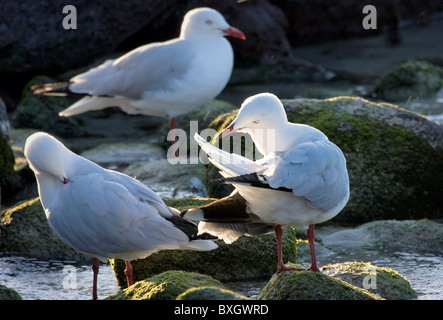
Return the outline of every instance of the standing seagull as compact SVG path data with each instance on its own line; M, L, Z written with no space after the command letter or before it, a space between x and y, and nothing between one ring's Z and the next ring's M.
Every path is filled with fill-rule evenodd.
M168 207L152 190L140 182L126 175L102 167L70 151L59 141L49 134L38 132L27 138L24 152L31 168L36 175L40 199L51 229L66 243L77 250L93 258L93 299L97 299L97 287L98 259L105 262L107 258L122 259L126 261L126 274L129 287L132 283L132 268L129 261L144 258L157 251L165 249L211 250L218 247L215 243L203 236L197 236L197 225L179 217L176 209Z
M346 165L346 160L341 150L320 131L308 125L289 123L283 105L276 96L268 93L262 93L246 99L235 119L218 137L223 137L234 132L245 132L250 134L258 150L265 156L257 161L249 160L239 155L227 153L212 145L196 134L195 139L215 166L221 170L222 182L233 184L237 188L231 196L219 201L233 205L240 202L239 195L246 201L246 211L232 218L232 212L228 212L229 216L225 218L216 214L214 208L196 208L181 213L186 219L200 220L199 231L211 233L231 242L243 234L260 234L274 228L277 237L278 259L278 272L297 268L284 265L281 247L282 228L288 226L300 226L309 225L308 236L311 253L311 271L319 271L316 261L314 243L314 225L331 219L343 209L349 198L349 181Z
M176 128L175 117L189 112L214 98L223 90L231 76L233 65L233 50L228 40L223 36L231 36L245 40L245 35L239 30L230 26L219 12L210 8L198 8L190 11L184 17L179 38L160 43L148 44L135 49L115 60L108 60L99 66L74 77L68 82L35 85L31 88L35 94L54 95L84 95L86 96L58 114L62 116L70 116L93 110L97 110L118 105L125 113L168 117L170 129Z

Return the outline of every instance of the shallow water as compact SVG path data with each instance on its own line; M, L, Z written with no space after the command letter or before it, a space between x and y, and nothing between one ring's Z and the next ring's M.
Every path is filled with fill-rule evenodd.
M16 256L2 256L0 259L0 284L16 290L25 300L87 300L92 298L92 263L71 261L58 261L54 260L46 261L31 258ZM101 264L99 269L98 284L98 298L103 299L115 293L120 289L116 281L112 268L109 264Z
M37 259L14 256L2 256L0 260L0 283L14 289L19 292L23 299L30 300L40 299L45 300L86 300L91 299L92 291L92 272L90 263L79 263L72 261L42 261ZM318 261L319 265L341 262L352 261L370 262L374 265L381 267L393 268L409 280L412 287L417 293L420 300L443 300L443 257L427 253L410 252L399 249L394 250L367 248L354 248L328 247L333 250L334 254L324 258L319 257ZM115 293L119 290L112 268L109 264L101 264L98 281L98 298L103 299ZM232 282L225 284L231 289L239 293L254 298L268 280L260 280L262 281Z

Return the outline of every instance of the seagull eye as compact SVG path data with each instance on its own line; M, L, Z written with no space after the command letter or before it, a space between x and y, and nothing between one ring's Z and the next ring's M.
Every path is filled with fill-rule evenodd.
M208 20L210 19L206 20L205 19L205 23L208 25L212 25L213 24L212 20Z
M257 120L253 120L252 122L253 124L257 124L261 121Z

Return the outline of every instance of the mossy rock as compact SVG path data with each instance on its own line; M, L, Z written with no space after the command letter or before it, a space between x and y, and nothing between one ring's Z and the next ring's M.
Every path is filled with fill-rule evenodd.
M422 116L387 103L375 103L361 98L351 97L336 97L322 100L314 99L302 99L282 100L290 122L308 124L324 132L330 140L339 146L345 155L350 179L351 194L349 202L343 211L333 219L334 222L359 223L382 219L406 219L443 218L443 183L443 169L443 128ZM220 198L229 194L233 190L217 184L214 180L219 177L218 170L208 164L205 181L209 197ZM211 127L221 132L235 117L237 110L220 116L211 123Z
M22 300L22 298L19 293L18 293L13 289L12 289L0 284L0 300Z
M191 288L179 295L175 300L249 300L249 298L245 296L239 294L230 290L217 287L194 287L196 288Z
M9 143L9 138L4 134L0 131L0 186L2 186L4 181L14 170L15 158L13 152Z
M414 98L418 97L423 98L430 97L436 94L443 86L443 68L437 66L425 61L419 61L412 59L410 59L405 62L390 69L377 80L374 86L373 92L380 98L390 101L405 101L410 98Z
M213 287L223 287L222 283L215 279L209 276L197 273L173 270L170 270L143 280L137 282L128 288L120 291L116 294L107 298L111 300L174 300L181 294L191 288L196 287L208 286Z
M5 210L1 212L0 229L0 252L10 252L24 254L42 259L70 259L87 260L86 256L73 249L60 240L50 228L46 218L44 210L38 197L30 200L19 203L11 208Z
M221 281L237 281L268 278L275 273L277 266L277 250L275 234L269 234L265 235L249 237L243 236L231 244L227 244L222 241L217 241L218 248L211 251L167 250L157 252L144 259L132 261L134 281L138 281L167 270L180 270L205 274L209 275ZM295 233L292 228L285 228L283 235L283 253L285 261L295 261L297 251ZM118 282L122 286L126 285L126 278L124 273L125 265L123 260L110 260Z
M57 82L53 79L45 76L36 76L24 87L20 101L11 118L12 125L17 128L32 128L58 135L62 137L73 137L80 136L84 134L79 120L74 117L59 117L58 113L68 107L77 100L70 97L44 96L38 95L34 95L30 89L32 85L44 83Z
M322 267L322 272L329 275L347 282L353 285L367 290L376 295L388 300L402 300L413 299L417 297L415 292L410 285L409 281L403 276L396 271L392 269L375 266L369 263L361 262L347 262L343 263L339 263Z
M257 298L259 300L373 300L379 298L365 290L359 288L339 279L331 277L320 272L302 271L284 271L279 274L275 274L268 283L261 291Z

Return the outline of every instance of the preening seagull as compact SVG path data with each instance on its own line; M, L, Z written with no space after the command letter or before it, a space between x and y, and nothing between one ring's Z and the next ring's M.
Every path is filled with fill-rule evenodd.
M228 127L220 133L218 137L224 137L235 132L245 132L251 135L258 150L265 156L261 160L253 161L236 154L230 154L209 143L196 133L195 138L212 163L219 169L222 176L221 182L233 184L236 189L232 195L218 201L220 205L230 204L231 210L216 210L217 202L212 206L192 209L182 212L183 217L193 220L199 220L199 231L211 233L228 242L235 241L241 234L261 234L274 229L277 237L278 259L278 272L295 268L284 265L281 247L282 228L289 226L308 226L308 239L311 251L311 266L308 270L319 271L316 261L314 243L314 225L331 219L343 209L349 198L349 180L345 158L341 150L319 130L307 125L288 122L284 108L280 100L273 94L263 93L248 98L243 103L237 116ZM232 206L242 206L246 209L236 214L232 214Z
M97 299L97 279L99 260L104 261L109 258L126 260L126 273L129 287L132 283L132 273L131 260L144 258L157 251L167 249L209 250L217 248L216 244L206 236L197 235L198 230L195 224L180 217L177 210L168 206L148 187L135 179L115 171L108 170L70 151L58 140L47 133L37 132L28 137L25 146L24 152L31 168L34 172L37 180L40 199L50 226L56 235L73 248L93 258L93 299Z
M175 128L175 117L189 112L214 98L223 90L231 76L233 65L233 51L229 41L223 36L231 36L245 40L245 35L239 30L230 26L219 12L210 8L198 8L187 12L182 23L180 37L168 41L144 45L135 49L115 60L108 60L100 65L74 77L67 82L36 85L31 88L35 94L54 95L79 95L84 97L60 113L59 116L71 116L92 110L97 110L118 105L125 113L168 117L170 121L170 130Z

